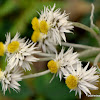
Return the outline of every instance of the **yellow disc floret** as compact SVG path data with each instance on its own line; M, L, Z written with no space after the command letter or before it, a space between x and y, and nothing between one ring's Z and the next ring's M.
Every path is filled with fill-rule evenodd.
M39 40L40 36L40 31L34 31L31 37L31 39L33 42L37 42Z
M5 52L4 48L4 45L1 41L0 43L0 56L4 56L4 50Z
M48 65L47 65L51 73L57 73L57 72L59 68L58 62L56 62L52 60L48 62Z
M5 73L1 71L1 67L0 70L0 80L3 78L4 74Z
M43 19L40 23L40 31L45 34L47 34L48 30L48 25L46 21L44 20Z
M32 20L31 25L32 23L32 27L34 31L31 37L31 40L34 42L36 42L40 40L44 37L46 36L44 35L48 33L49 26L45 20L40 21L36 18L38 17L34 17Z
M32 28L35 30L39 30L39 22L37 18L38 17L34 17L32 20L31 25L32 23Z
M70 75L66 78L65 82L69 89L73 89L77 88L78 80L78 78L76 76Z
M8 46L7 48L9 53L13 53L17 51L19 48L20 43L17 41L12 41Z

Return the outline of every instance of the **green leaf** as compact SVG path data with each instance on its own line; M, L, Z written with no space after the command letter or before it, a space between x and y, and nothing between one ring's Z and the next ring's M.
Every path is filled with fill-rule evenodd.
M63 81L63 79L61 83L59 79L60 78L55 77L53 81L50 83L49 84L51 77L51 76L49 73L48 75L42 76L35 79L34 82L35 87L37 94L42 96L46 99L44 100L70 100L68 99L72 100L76 100L74 99L76 98L74 92L69 93L69 90Z

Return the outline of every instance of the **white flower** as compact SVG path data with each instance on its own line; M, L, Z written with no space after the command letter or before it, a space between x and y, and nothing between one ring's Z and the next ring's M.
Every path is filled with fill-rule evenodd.
M66 43L66 38L64 32L70 33L73 28L72 23L68 21L69 17L68 14L66 14L65 10L63 13L59 10L61 9L59 8L55 10L54 11L55 7L55 3L54 5L51 9L51 6L49 10L49 7L44 7L44 12L43 9L39 15L40 15L39 21L41 22L42 21L46 21L47 25L49 26L48 31L48 33L47 34L51 36L52 39L53 37L53 41L56 43L61 45L61 40L63 39Z
M10 32L6 34L6 39L5 46L7 51L7 48L8 44L14 41L17 41L22 44L25 42L25 38L21 39L20 37L20 33L19 35L18 31L12 40L11 38L10 34L11 36Z
M81 63L80 61L77 65L76 71L73 67L67 67L67 70L63 68L61 69L65 77L65 82L68 87L70 90L70 91L74 90L75 92L75 96L79 91L79 96L81 99L81 91L83 91L86 95L86 97L89 93L91 95L90 89L91 90L96 90L99 88L95 86L95 83L98 82L99 76L100 75L95 75L96 73L96 67L92 67L88 70L87 70L89 63L83 68L81 64Z
M41 11L41 13L39 13L40 17L39 19L35 18L37 17L33 18L32 23L32 27L34 31L32 36L31 38L33 42L35 42L39 41L39 46L41 49L41 46L44 52L47 51L47 52L50 51L48 52L52 51L55 52L56 47L56 45L61 45L61 40L64 40L66 42L65 32L66 33L71 33L70 29L71 31L73 28L72 23L68 21L69 17L68 14L65 13L65 10L62 14L60 10L60 9L53 10L55 9L55 3L54 5L51 9L51 6L50 8L48 7L44 7L44 10ZM54 45L55 49L53 49L51 50L50 48L52 48ZM50 50L46 50L46 48L48 49L48 47ZM48 44L51 44L50 47L49 46ZM42 44L41 42L42 40ZM44 48L45 46L45 50Z
M66 68L72 66L73 66L79 62L79 59L77 58L78 54L76 53L77 52L73 53L73 48L69 48L64 54L64 49L62 49L60 53L58 54L60 55L56 54L56 58L55 58L52 60L48 62L48 67L52 74L53 73L59 75L60 81L62 78L63 74L61 70L61 68Z
M36 54L40 52L41 51L38 51L34 50L38 48L34 46L36 45L32 42L27 40L26 43L24 38L22 39L19 38L20 34L19 36L18 32L12 40L10 39L10 35L11 34L7 35L6 43L5 44L7 48L7 59L8 63L11 67L9 68L11 69L15 66L17 66L22 67L25 71L26 69L30 71L31 69L30 64L32 64L32 62L37 62L38 60L38 58L34 57L34 54Z
M16 92L20 90L19 86L21 85L17 82L22 80L21 76L23 75L21 70L18 69L20 68L16 69L15 68L11 70L10 71L9 66L7 66L5 71L3 72L4 71L0 71L0 76L2 76L0 79L2 86L2 90L4 94L5 94L5 93L7 90L8 88L10 92L10 88L11 88L16 91Z

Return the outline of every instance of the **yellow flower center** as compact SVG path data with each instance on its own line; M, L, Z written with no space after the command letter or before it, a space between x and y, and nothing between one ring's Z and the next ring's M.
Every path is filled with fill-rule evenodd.
M70 75L66 78L65 82L69 89L73 89L77 88L78 80L78 78L72 75Z
M57 73L57 72L59 68L59 66L58 62L56 62L52 60L48 62L48 65L47 65L51 73Z
M1 41L0 43L0 56L4 56L4 50L5 52L4 48L4 45Z
M46 21L44 20L43 19L40 23L40 31L45 34L47 34L48 30L48 25Z
M40 31L34 31L31 37L31 39L33 42L37 42L39 40L40 36Z
M43 20L39 22L40 21L36 18L38 17L34 17L32 20L31 25L32 23L32 29L33 27L34 31L31 37L32 41L35 42L39 41L43 36L44 35L48 33L49 26L48 25L46 21L44 20Z
M37 18L38 17L34 17L32 20L31 25L32 23L32 28L35 30L39 30L39 22Z
M5 73L1 71L1 67L0 70L0 80L3 78L4 74Z
M18 41L14 41L9 44L7 50L8 48L8 52L12 53L16 52L19 48L19 42Z

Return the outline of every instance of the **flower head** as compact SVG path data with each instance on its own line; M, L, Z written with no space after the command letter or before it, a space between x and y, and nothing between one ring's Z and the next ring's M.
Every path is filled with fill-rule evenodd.
M13 53L18 51L19 47L19 44L21 44L17 41L11 41L13 42L9 43L7 48L9 53Z
M48 29L48 33L46 34L50 34L50 35L53 39L53 40L56 44L60 44L61 46L61 40L63 39L65 42L66 40L64 32L70 33L73 28L72 23L71 24L68 20L69 18L68 14L65 13L65 11L62 13L59 8L55 10L55 6L56 7L54 3L54 5L51 9L51 6L50 8L48 7L44 7L44 12L43 9L39 15L40 15L39 21L40 19L40 21L44 21L48 24L46 25L50 27L46 29Z
M52 60L48 62L48 67L52 74L53 73L57 73L57 72L59 68L59 63L55 61Z
M18 69L20 68L17 69L15 68L11 70L10 71L9 66L7 66L5 71L4 72L0 70L0 79L2 86L2 90L4 94L6 94L4 93L8 90L7 89L11 90L9 89L11 88L16 91L16 92L20 90L19 86L21 85L17 82L22 80L21 76L24 75L21 73L23 72Z
M33 42L39 42L39 47L42 47L43 50L43 47L48 48L43 52L47 51L46 52L50 51L48 52L53 51L54 53L56 48L55 46L60 44L61 46L61 40L64 40L66 42L65 32L66 33L71 33L70 29L71 31L73 28L72 23L68 21L69 16L65 12L61 13L60 9L53 10L55 9L55 3L54 5L51 9L51 6L50 8L48 7L44 7L44 10L41 11L41 13L39 13L40 17L38 20L36 17L33 18L31 24L32 22L32 27L34 31L32 37L31 37ZM49 50L48 49L51 49L47 47L49 47L49 46L48 44L49 44L51 44L52 47L55 48L55 49ZM48 42L49 43L47 44L47 43L48 40ZM42 45L42 46L40 45L41 43ZM40 42L43 41L42 43Z
M71 89L75 89L77 86L78 82L78 78L76 76L70 75L66 78L65 84L66 83L67 86Z
M77 68L75 69L72 67L67 67L67 69L63 68L61 69L65 77L65 82L68 87L70 90L70 91L74 90L76 95L78 91L79 92L79 96L81 99L81 92L83 91L86 95L91 94L90 90L96 90L99 88L95 86L95 83L98 82L99 76L100 75L96 75L96 67L92 67L88 70L87 70L89 63L83 68L81 65L81 63L80 61L77 65Z
M8 63L11 67L10 68L11 70L14 66L18 66L21 67L25 70L28 69L26 70L31 70L30 64L32 64L32 62L37 62L38 60L39 59L33 56L35 55L32 55L40 52L35 50L38 48L34 46L36 45L32 42L28 40L27 39L26 43L24 38L22 39L19 38L19 36L18 32L12 40L10 40L10 34L8 35L7 36L6 44L7 48L7 59Z
M55 58L52 60L48 62L48 67L52 74L53 73L58 75L58 73L61 81L63 74L61 70L61 68L66 68L72 66L74 66L75 63L76 65L79 60L77 57L79 55L75 52L74 54L73 52L73 48L69 48L64 54L64 50L63 48L59 54L56 54L56 58Z

